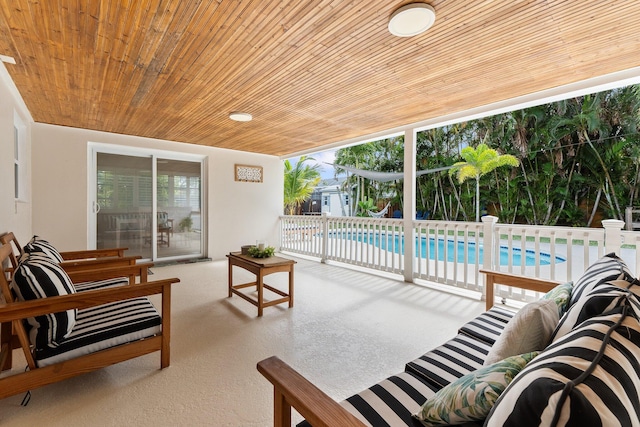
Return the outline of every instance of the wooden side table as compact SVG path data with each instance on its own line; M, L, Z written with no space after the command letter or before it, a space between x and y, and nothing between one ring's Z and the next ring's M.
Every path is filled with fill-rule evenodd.
M231 297L235 294L248 301L258 307L258 316L262 316L264 308L282 303L287 302L289 307L293 307L294 299L294 265L296 261L276 256L272 256L268 258L254 258L248 255L243 255L239 252L233 252L227 255L228 261L228 296ZM264 283L264 276L279 272L288 272L289 276L288 293L282 291ZM256 281L242 284L233 285L233 266L237 266L246 270L256 275ZM257 300L240 291L240 289L255 286L258 294ZM264 299L264 288L282 297L280 298L268 301Z

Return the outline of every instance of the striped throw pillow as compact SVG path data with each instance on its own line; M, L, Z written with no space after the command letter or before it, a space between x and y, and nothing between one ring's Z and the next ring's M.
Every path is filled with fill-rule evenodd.
M628 289L634 285L624 280L614 280L602 283L576 301L560 320L551 338L552 343L568 333L583 322L595 316L598 316L608 312L617 307L630 304L637 303L637 298L628 299L633 293ZM638 311L640 314L640 307L638 307Z
M64 269L47 257L39 253L23 255L13 277L12 286L19 300L24 301L76 293L71 281ZM49 314L27 319L27 326L32 344L39 348L47 346L55 346L71 333L76 321L76 309Z
M630 282L634 282L634 277L623 260L618 257L614 252L606 255L588 267L584 273L574 284L571 296L569 307L577 302L582 296L587 294L592 290L601 284L613 280L625 280Z
M58 250L51 244L47 241L42 239L38 236L34 235L30 241L23 248L25 253L35 253L40 252L44 253L57 263L63 262L63 259Z
M640 418L640 322L631 305L626 305L601 316L593 317L554 343L523 369L502 394L487 418L485 426L491 427L498 426L515 427L567 425L586 426L607 426L611 425L638 426Z

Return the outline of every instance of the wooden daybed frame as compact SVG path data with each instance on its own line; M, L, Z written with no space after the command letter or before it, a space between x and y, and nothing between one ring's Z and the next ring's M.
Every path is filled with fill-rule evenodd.
M73 294L23 302L14 301L7 278L8 272L2 267L2 263L9 258L12 249L10 245L2 245L0 249L0 288L6 303L0 305L0 322L2 326L0 337L0 366L4 370L11 368L11 353L14 348L22 348L29 370L0 378L0 398L22 393L32 389L66 379L156 351L160 351L161 369L170 365L170 349L171 285L180 281L176 278L147 282L146 276L150 263L90 270L79 270L68 273L74 283L133 275L141 277L141 282L124 286L80 292ZM37 367L31 352L30 343L22 322L25 318L74 309L81 309L154 294L161 294L161 333L157 335L43 367Z
M313 427L365 427L363 423L338 403L305 378L291 367L276 356L272 356L257 363L257 370L269 381L274 385L274 427L291 427L291 407L295 408ZM505 285L538 292L547 292L563 282L528 277L488 270L479 270L485 275L486 307L488 311L494 304L494 285Z

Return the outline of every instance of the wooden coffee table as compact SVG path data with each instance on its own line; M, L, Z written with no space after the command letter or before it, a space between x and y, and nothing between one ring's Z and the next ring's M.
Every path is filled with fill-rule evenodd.
M268 258L254 258L248 255L243 255L239 252L233 252L227 255L228 261L228 296L231 297L235 294L248 301L258 307L258 316L262 316L263 312L263 308L287 302L289 307L293 307L294 299L294 265L296 261L276 256L272 256ZM264 283L264 276L279 272L289 272L288 293L282 291ZM256 281L237 285L233 285L233 266L238 266L256 275ZM239 289L255 286L258 294L257 300L239 290ZM271 300L264 300L264 290L266 289L278 295L282 298Z

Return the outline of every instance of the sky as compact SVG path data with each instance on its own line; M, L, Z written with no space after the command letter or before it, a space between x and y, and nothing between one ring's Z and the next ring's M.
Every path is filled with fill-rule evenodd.
M313 160L307 160L306 164L311 165L315 164L319 164L321 168L320 171L323 180L326 179L331 179L335 177L334 168L330 165L325 163L334 163L335 159L335 154L338 149L333 149L326 151L309 155L306 156L315 159ZM298 163L300 156L287 159L291 162L292 166Z

